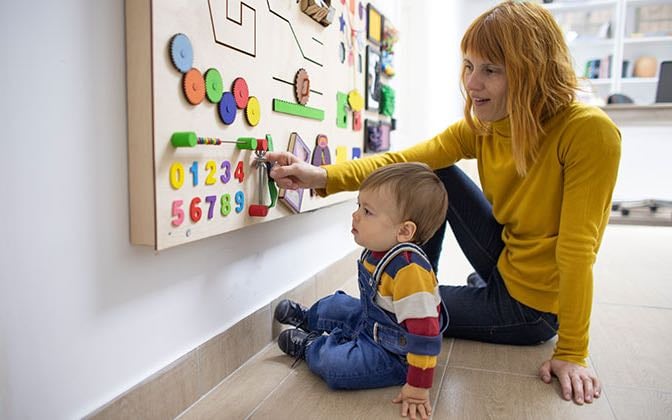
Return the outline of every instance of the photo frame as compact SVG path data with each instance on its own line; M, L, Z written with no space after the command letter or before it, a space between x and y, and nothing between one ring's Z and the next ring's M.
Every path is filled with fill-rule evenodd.
M366 86L365 105L367 110L372 110L378 112L379 109L381 76L380 63L380 55L379 50L371 46L366 46L366 73L365 78Z
M294 190L280 189L279 196L280 201L282 202L294 212L298 213L300 212L303 199L304 190L300 189ZM311 157L311 151L310 149L296 132L290 133L290 139L288 145L288 151L296 156L304 162L308 162Z
M364 132L365 137L364 146L366 153L374 153L386 151L390 150L391 138L391 131L393 131L393 125L384 121L377 121L366 119Z
M375 7L368 3L367 6L367 39L376 45L380 45L382 38L384 23L384 17Z

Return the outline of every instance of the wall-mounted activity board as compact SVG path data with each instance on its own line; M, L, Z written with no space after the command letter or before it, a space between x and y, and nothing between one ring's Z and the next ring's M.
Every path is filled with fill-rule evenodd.
M351 198L353 194L341 194L321 199L313 194L279 191L268 175L269 167L264 155L270 150L289 150L315 165L360 157L364 146L363 114L365 106L366 5L355 0L126 0L126 13L131 243L151 246L159 250L307 210L311 210Z

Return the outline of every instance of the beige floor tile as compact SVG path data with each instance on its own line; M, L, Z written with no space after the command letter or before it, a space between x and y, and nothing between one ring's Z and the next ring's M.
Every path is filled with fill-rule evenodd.
M641 387L672 392L672 363L670 363L670 350L672 346L672 310L615 305L597 304L593 311L591 331L591 359L601 379L606 385L626 387Z
M661 392L652 390L625 388L610 386L606 391L606 395L612 407L612 409L618 419L636 419L659 420L667 420L672 419L672 393Z
M666 227L632 226L610 226L605 231L603 242L594 270L595 287L594 298L596 303L610 303L672 308L672 287L668 287L672 282L672 262L669 251L672 240L672 228Z
M448 363L449 367L462 367L508 373L536 376L539 366L552 356L555 342L555 337L553 340L536 346L521 346L501 345L456 339Z
M389 419L400 418L399 412L400 406L391 402L400 390L400 386L394 386L380 389L343 391L344 390L330 390L323 380L309 371L305 363L301 363L288 377L276 391L252 414L251 419L349 419ZM442 369L436 369L435 376L435 385L429 394L433 402L437 398Z
M290 367L292 360L279 350L276 344L271 344L252 360L221 383L179 418L181 420L230 419L243 419L251 412L282 383L292 371Z
M449 366L446 373L435 412L434 419L542 419L547 420L560 419L564 420L581 419L614 419L606 398L601 398L592 403L580 406L562 399L559 395L559 387L556 380L552 385L547 385L535 377L455 368Z

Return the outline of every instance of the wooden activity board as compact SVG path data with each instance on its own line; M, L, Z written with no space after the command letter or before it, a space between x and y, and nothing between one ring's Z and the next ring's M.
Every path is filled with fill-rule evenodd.
M323 199L309 192L277 192L283 198L275 199L274 183L268 181L263 155L266 150L290 150L307 161L317 164L357 158L363 153L363 122L369 112L364 109L366 22L366 5L358 1L343 0L127 0L126 13L129 149L129 175L132 243L151 246L159 250L300 212L311 210L351 198L353 194L339 194Z

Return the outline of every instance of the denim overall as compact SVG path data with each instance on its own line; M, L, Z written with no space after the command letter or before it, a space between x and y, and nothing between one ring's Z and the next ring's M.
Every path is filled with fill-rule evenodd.
M370 253L366 249L358 262L360 299L353 298L340 291L319 301L307 311L308 328L313 332L328 332L312 342L306 349L306 361L310 370L322 377L329 386L336 389L356 389L386 387L405 383L408 368L405 356L408 352L421 355L438 355L440 351L443 331L448 327L448 314L442 302L440 306L440 333L433 337L414 335L405 330L397 321L393 314L388 313L374 303L378 284L387 264L399 254L407 251L414 252L426 259L424 253L418 246L408 243L402 243L389 250L378 264L373 274L369 274L362 262Z

